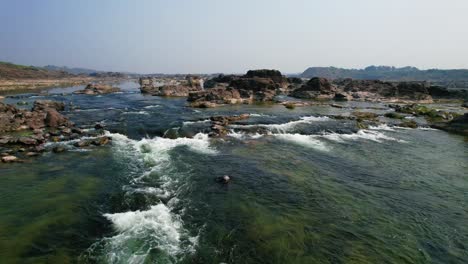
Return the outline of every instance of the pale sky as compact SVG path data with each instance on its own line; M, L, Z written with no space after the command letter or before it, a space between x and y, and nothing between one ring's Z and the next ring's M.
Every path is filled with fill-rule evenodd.
M468 68L468 0L232 0L75 0L0 0L0 60L29 65L53 65L145 73L213 73L218 72L237 73L256 68L274 68L286 73L303 72L308 66L332 66L350 68L362 68L369 65L414 66L424 69L431 68Z

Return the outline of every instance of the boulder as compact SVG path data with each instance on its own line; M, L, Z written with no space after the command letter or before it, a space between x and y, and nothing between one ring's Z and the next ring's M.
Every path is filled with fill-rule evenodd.
M8 155L9 156L4 156L1 158L2 162L7 163L18 162L19 160L16 156Z
M56 109L47 109L46 112L46 116L44 121L45 125L51 128L57 128L61 126L69 126L70 124L67 118L66 118L55 110Z

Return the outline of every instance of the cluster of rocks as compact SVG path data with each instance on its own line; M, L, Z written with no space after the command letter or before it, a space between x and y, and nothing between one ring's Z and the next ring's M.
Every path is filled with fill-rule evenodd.
M377 101L381 100L390 101L405 101L403 100L423 102L427 103L432 102L432 97L429 92L429 85L424 82L400 82L398 83L375 80L364 80L340 79L332 81L325 78L316 77L311 79L306 83L291 93L291 96L298 98L311 99L324 99L347 100L354 100Z
M248 119L250 116L249 114L240 114L242 115L230 116L214 116L210 118L211 122L211 131L209 134L210 137L219 137L228 134L228 130L227 127L230 123L242 120Z
M185 80L180 82L176 82L172 84L168 84L160 85L152 78L143 78L143 77L139 79L140 89L142 93L149 94L155 96L165 96L184 97L188 96L190 92L203 91L203 79L197 76L187 76Z
M468 113L464 113L466 114L453 118L451 121L447 122L438 122L432 125L432 127L439 129L444 130L448 132L454 133L466 136L468 136Z
M95 95L106 94L118 92L122 91L119 89L121 88L114 87L110 86L112 85L104 84L89 84L84 88L86 89L75 91L74 94L78 94Z
M242 103L265 102L273 101L275 96L282 93L285 93L290 86L288 79L281 74L281 72L274 70L252 70L241 76L219 76L211 80L210 84L210 88L203 91L189 93L188 101L192 107L212 107L221 104L235 104Z
M3 162L17 162L22 160L13 155L20 155L24 157L29 157L36 156L40 153L49 150L44 146L48 142L56 142L74 140L80 141L80 138L87 137L85 138L93 137L93 145L107 145L109 138L102 136L102 131L96 130L90 131L86 131L78 127L57 111L63 111L65 107L64 103L46 100L39 100L34 102L32 110L19 109L14 106L5 104L0 102L0 154ZM57 146L51 149L53 152L63 152L65 147Z

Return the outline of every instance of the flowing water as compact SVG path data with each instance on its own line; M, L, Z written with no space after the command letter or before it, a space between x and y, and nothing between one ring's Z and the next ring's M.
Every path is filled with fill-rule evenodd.
M303 107L292 110L274 104L229 106L212 109L194 109L186 107L184 98L164 98L140 95L136 83L122 83L123 93L99 96L70 95L77 87L50 90L48 95L25 94L7 98L6 103L51 99L73 104L78 109L65 111L65 115L81 126L102 121L113 140L112 145L85 150L77 149L65 141L69 151L59 154L49 153L22 164L0 164L0 263L468 263L468 142L463 137L432 129L406 129L383 125L359 131L353 122L333 119L329 116L349 113L354 106L380 113L387 111L383 104L357 103L343 103L343 109L320 106ZM229 135L222 139L208 138L211 115L232 115L250 112L251 118L231 125ZM232 178L231 184L221 185L214 178L229 174Z

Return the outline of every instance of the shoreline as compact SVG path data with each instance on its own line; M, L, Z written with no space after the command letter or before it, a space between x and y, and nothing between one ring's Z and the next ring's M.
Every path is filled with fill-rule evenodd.
M0 79L0 95L6 95L4 94L27 92L60 87L74 86L85 85L89 83L96 82L113 82L120 81L123 79L115 78L107 78L85 77L73 77L71 78L49 79L12 79L8 80L4 79Z

